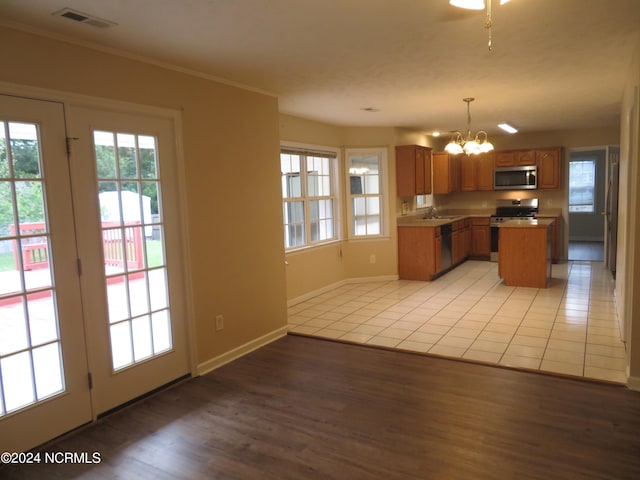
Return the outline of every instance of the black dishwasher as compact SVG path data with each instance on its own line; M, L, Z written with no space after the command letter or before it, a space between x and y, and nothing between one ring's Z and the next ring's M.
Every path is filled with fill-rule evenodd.
M452 261L452 224L446 224L441 226L441 270L443 271L451 267Z

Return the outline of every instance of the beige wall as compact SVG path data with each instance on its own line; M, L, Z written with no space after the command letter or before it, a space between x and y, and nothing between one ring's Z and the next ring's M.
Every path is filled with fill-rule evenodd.
M640 86L640 45L639 45L629 71L622 104L621 119L620 181L618 247L616 293L622 326L626 330L627 342L627 355L629 379L629 387L640 391L640 297L638 293L640 286L640 256L637 251L640 241L640 195L638 191L640 187L640 102L638 90Z
M388 237L379 239L353 240L346 240L347 222L347 206L345 201L340 202L340 228L343 233L341 241L323 246L293 251L286 254L287 297L290 302L295 302L323 289L343 282L347 280L364 278L377 279L397 276L397 253L396 218L401 212L401 200L396 198L395 161L395 153L394 146L400 144L418 144L427 145L425 136L421 133L405 129L373 127L339 127L282 114L280 118L280 135L281 143L291 142L313 146L338 148L340 152L338 171L340 196L344 199L348 196L346 179L345 154L346 149L357 148L380 147L386 149L388 162L387 169L387 178L390 203L389 214Z
M188 239L192 262L190 266L198 364L206 362L286 325L286 293L278 158L279 152L278 107L276 98L59 41L2 27L0 31L0 53L5 67L0 70L0 81L104 98L181 110L183 123L184 168L186 180L186 207L188 214ZM225 316L225 329L215 333L211 320L217 313Z

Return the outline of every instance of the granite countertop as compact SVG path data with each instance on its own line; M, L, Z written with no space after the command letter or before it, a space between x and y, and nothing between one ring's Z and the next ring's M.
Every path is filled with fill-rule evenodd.
M455 211L445 213L441 214L433 218L424 219L423 214L403 216L397 217L397 227L414 227L418 226L429 227L436 227L452 223L469 218L490 218L491 213L480 212L466 213L458 213Z
M500 228L533 228L546 227L556 221L552 219L535 219L533 220L510 220L502 222L497 226Z

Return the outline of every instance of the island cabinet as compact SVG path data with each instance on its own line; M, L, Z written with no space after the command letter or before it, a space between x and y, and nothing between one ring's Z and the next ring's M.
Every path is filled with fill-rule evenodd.
M467 155L461 156L461 175L460 190L464 192L475 191L491 191L494 189L493 182L493 175L495 159L495 152L489 152L476 155Z
M559 238L560 224L562 220L562 216L551 216L539 215L535 217L539 220L544 220L552 222L551 229L551 257L553 263L558 263L559 259L560 251Z
M538 168L538 189L560 189L560 164L561 148L554 148L552 149L536 150L536 164Z
M460 156L456 155L451 155L446 152L434 152L432 155L433 171L433 194L446 194L460 191L460 177L461 171Z
M397 196L405 197L418 195L431 194L432 186L431 148L417 145L403 145L395 147L396 157L396 168Z
M515 286L537 288L546 288L551 278L551 231L553 220L513 220L500 223L498 261L498 269L499 275L507 286Z
M471 223L471 243L470 256L475 258L489 260L491 248L490 227L490 217L475 217L470 219Z
M420 280L424 281L429 280L442 269L441 264L441 240L440 227L410 226L398 226L398 267L400 279L416 280Z

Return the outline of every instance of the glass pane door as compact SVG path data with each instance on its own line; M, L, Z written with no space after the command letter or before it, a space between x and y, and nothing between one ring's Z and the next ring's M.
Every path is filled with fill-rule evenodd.
M184 294L184 259L177 179L179 178L173 118L134 113L106 111L72 105L69 109L70 136L79 138L72 147L71 169L75 195L79 253L82 263L82 281L86 321L88 354L93 377L92 406L98 415L189 373L190 367L186 329L186 304Z
M19 451L30 448L91 420L87 370L75 242L68 166L65 148L64 116L61 104L0 95L0 217L0 433L0 451Z
M167 287L167 273L164 258L164 225L162 219L162 208L156 138L151 136L104 131L94 131L94 142L105 276L107 288L107 298L112 364L113 371L127 367L172 349L172 339Z
M50 231L46 214L38 126L32 123L0 122L0 375L0 416L17 410L65 391L58 321L50 262Z

